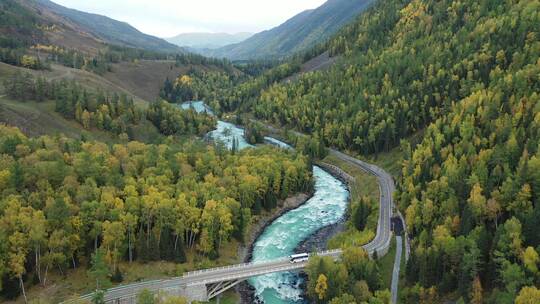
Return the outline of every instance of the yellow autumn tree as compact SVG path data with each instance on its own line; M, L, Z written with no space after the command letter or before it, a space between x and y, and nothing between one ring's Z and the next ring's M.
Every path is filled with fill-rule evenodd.
M480 219L481 218L486 214L486 205L487 201L483 194L482 193L482 188L480 184L476 183L471 190L469 198L467 202L468 202L475 216Z
M178 77L176 81L176 85L184 85L188 86L192 84L192 80L193 81L191 77L187 75L183 75L183 76Z
M538 266L537 266L540 260L539 256L535 249L533 247L529 246L530 247L527 247L523 254L523 261L527 269L533 273L538 273Z
M125 227L122 222L118 221L111 222L106 220L103 224L103 240L102 247L104 247L109 264L112 264L113 271L116 271L117 262L120 257L119 247L124 240L126 231Z
M515 300L515 304L536 304L540 303L540 290L533 286L527 286L522 288Z
M27 55L23 55L21 61L21 65L25 67L30 68L34 67L37 63L37 61L36 57L31 56Z
M81 122L83 126L85 129L89 129L90 127L91 116L89 112L86 110L85 109L81 115Z
M316 294L317 293L319 300L323 300L326 296L326 294L328 289L328 285L327 278L324 274L320 274L318 277L317 282L315 289Z
M471 292L471 304L482 304L483 302L483 297L482 295L483 291L482 286L480 280L478 276L476 276L473 282L473 284Z

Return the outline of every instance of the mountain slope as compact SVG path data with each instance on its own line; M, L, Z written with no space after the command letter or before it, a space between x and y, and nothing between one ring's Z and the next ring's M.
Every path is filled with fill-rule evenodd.
M241 42L247 39L253 35L252 33L243 32L241 33L232 34L226 33L186 33L180 34L174 37L164 39L171 43L181 47L187 47L197 49L214 49L222 47L227 45Z
M538 296L540 236L540 95L540 1L444 0L380 0L377 4L319 49L343 57L328 70L303 74L295 81L274 84L263 90L257 98L246 99L248 104L237 106L240 110L250 108L256 118L311 134L330 146L363 154L378 154L399 146L405 153L395 198L405 216L412 247L400 303L439 303L443 302L484 303L513 303L516 298L529 299L531 303L540 303L540 297L532 298L531 287ZM424 137L419 145L410 144L406 139L415 135Z
M69 23L73 23L79 27L105 42L112 44L150 50L157 50L167 52L177 52L181 50L178 47L169 43L162 39L142 33L127 23L118 21L105 16L83 12L76 10L64 7L48 0L36 0L33 4L37 9L47 11L66 19Z
M329 37L369 6L372 0L329 0L317 9L305 11L295 16L279 26L270 30L261 32L246 40L240 43L223 47L223 48L203 52L203 54L216 57L225 57L233 60L262 58L273 57L283 57L298 51L304 50Z

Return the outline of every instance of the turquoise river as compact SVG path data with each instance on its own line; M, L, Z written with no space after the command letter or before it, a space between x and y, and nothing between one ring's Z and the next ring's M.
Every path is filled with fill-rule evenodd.
M257 239L253 247L252 261L257 262L270 260L291 255L296 247L311 235L323 227L334 224L343 218L347 207L349 194L346 186L340 181L317 166L313 166L313 173L315 184L315 190L313 195L305 204L284 214L270 224ZM296 273L289 272L265 275L250 279L249 283L254 287L257 298L268 304L294 304L307 302L302 298L301 279ZM233 139L237 140L239 149L254 147L246 142L243 136L243 130L230 123L218 121L217 129L208 134L212 139L222 141L227 147L231 148ZM212 113L201 101L181 104L183 108L193 107L196 111L205 111ZM287 149L292 147L274 138L267 137L266 142Z

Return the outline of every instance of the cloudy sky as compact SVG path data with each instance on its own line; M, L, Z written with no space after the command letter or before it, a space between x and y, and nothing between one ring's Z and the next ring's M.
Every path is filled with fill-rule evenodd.
M191 32L226 32L230 33L243 32L257 32L277 26L296 14L306 9L316 8L326 1L324 0L89 0L52 0L57 3L67 7L93 13L101 14L118 20L127 22L143 32L160 37L170 37L180 33Z

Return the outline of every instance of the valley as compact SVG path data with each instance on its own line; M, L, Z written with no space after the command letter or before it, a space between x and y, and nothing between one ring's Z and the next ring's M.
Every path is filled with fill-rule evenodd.
M182 304L186 303L347 304L387 304L408 303L519 304L540 303L540 40L540 1L381 0L369 1L334 0L265 6L265 11L237 0L215 6L224 12L210 11L208 1L179 3L162 0L143 5L134 2L125 7L123 0L73 4L73 9L48 0L7 0L0 2L0 303ZM205 18L193 19L205 10Z

